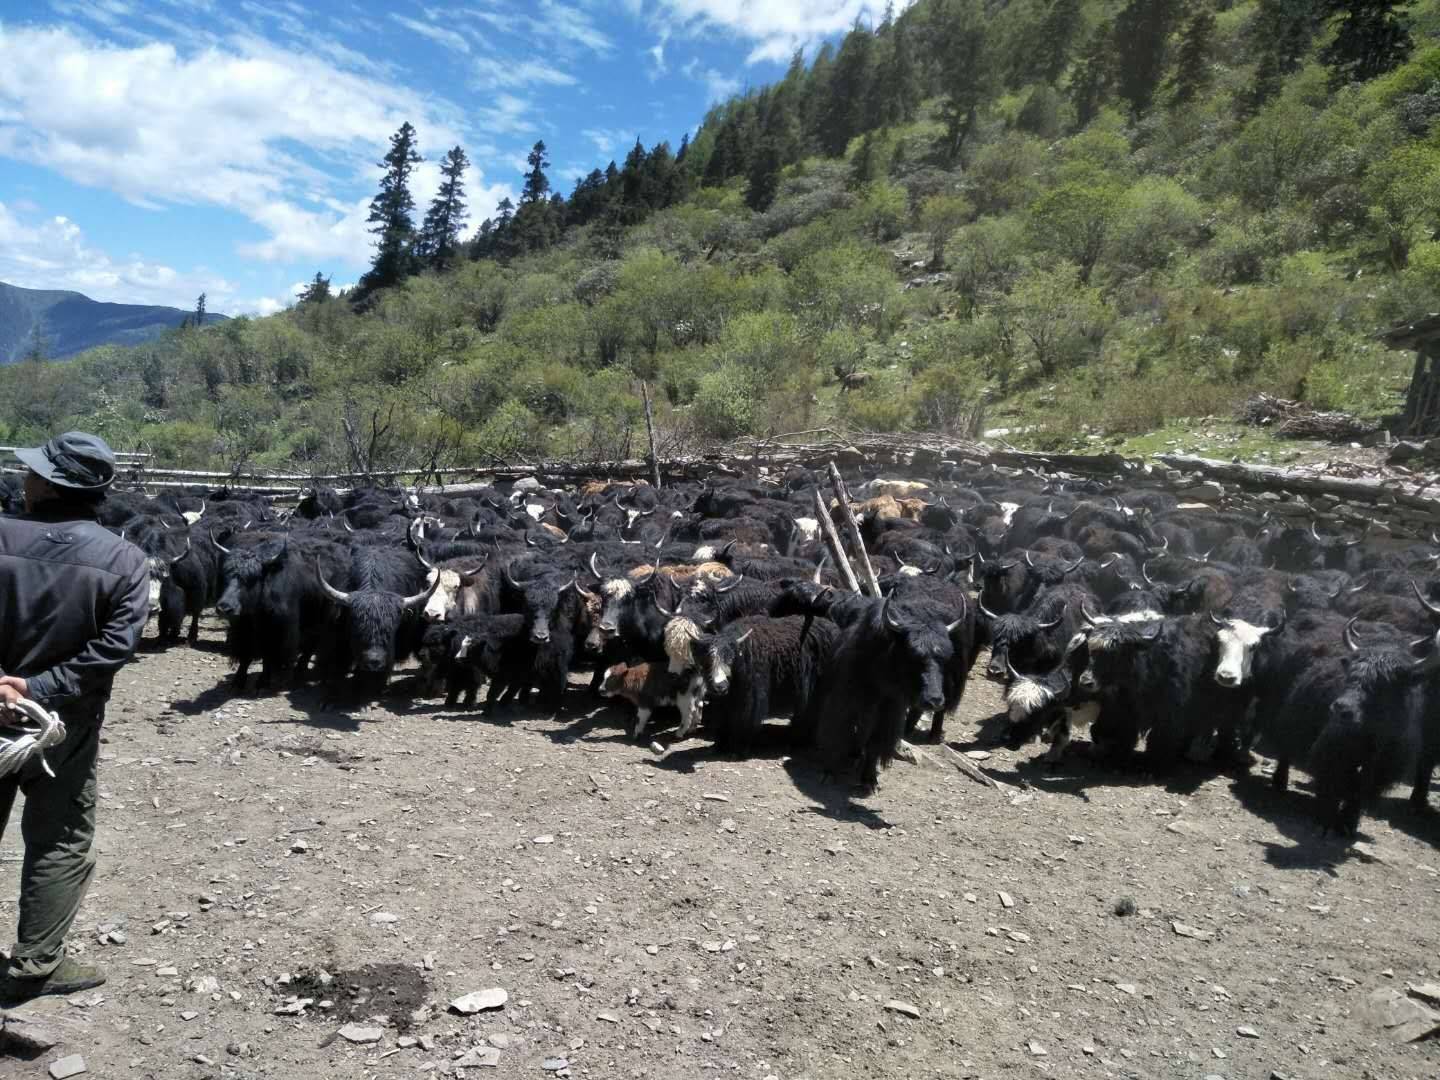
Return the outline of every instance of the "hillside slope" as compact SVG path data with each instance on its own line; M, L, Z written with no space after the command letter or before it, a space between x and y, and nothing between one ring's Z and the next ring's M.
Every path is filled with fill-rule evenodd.
M643 386L650 387L662 454L729 439L832 427L965 433L980 418L1050 445L1110 445L1201 417L1224 417L1257 390L1378 419L1395 410L1413 358L1378 344L1378 329L1435 308L1440 294L1440 0L1357 6L1330 0L918 0L893 20L796 60L783 80L718 104L674 153L664 141L581 179L567 200L528 174L520 205L483 224L458 258L357 298L318 298L266 319L242 319L126 349L100 348L70 364L0 372L0 440L34 439L84 416L117 444L195 466L267 465L326 473L558 457L611 459L644 447ZM1365 51L1340 10L1390 8L1405 28L1405 47Z
M131 345L154 339L168 329L178 327L191 313L174 307L97 302L77 292L27 289L0 282L0 363L12 363L24 357L33 348L37 328L42 336L42 352L45 357L58 360L104 344ZM225 320L225 315L206 313L206 325Z

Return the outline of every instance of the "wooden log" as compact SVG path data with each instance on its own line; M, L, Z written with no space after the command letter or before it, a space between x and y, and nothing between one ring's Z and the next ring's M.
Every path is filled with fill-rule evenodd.
M1424 488L1388 478L1349 478L1318 476L1294 469L1233 463L1187 455L1158 455L1157 460L1168 467L1193 472L1248 488L1275 491L1297 492L1310 495L1327 495L1343 500L1394 504L1440 515L1440 491L1434 496L1419 494Z
M824 505L818 486L814 491L814 496L817 518L830 550L832 557L851 591L858 594L861 590L853 569L827 510Z
M861 564L871 597L881 599L881 590L863 541L859 528L854 519L854 515L848 494L838 468L832 459L828 465L830 480L848 534L854 548L855 556Z

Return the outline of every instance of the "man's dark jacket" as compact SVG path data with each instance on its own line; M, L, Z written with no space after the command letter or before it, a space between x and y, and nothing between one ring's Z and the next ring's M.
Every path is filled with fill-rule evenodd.
M110 693L115 672L135 654L149 611L148 562L140 550L97 524L93 509L52 502L23 517L0 517L0 666L5 674L27 679L30 697L67 718L81 719L100 712Z

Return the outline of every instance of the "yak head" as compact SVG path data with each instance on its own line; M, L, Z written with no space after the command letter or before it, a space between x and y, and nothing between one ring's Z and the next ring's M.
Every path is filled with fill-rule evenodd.
M884 633L890 638L895 677L899 680L905 696L924 712L933 714L945 706L945 671L952 661L955 647L950 635L964 623L963 618L949 624L937 623L909 611L903 604L887 599L880 605L879 618Z
M394 664L397 637L406 616L423 608L439 585L439 571L430 571L427 589L411 596L401 596L388 590L367 588L351 592L341 591L329 583L317 561L316 570L321 586L334 603L346 610L350 650L357 670L366 673L388 673Z
M997 615L982 605L980 614L986 619L991 648L991 656L986 672L988 678L998 681L1005 681L1011 677L1012 657L1023 664L1032 656L1043 636L1061 625L1065 620L1066 612L1063 604L1053 619L1043 620L1038 617L1026 614Z
M506 584L520 599L528 628L528 637L532 644L542 645L548 643L556 626L558 609L565 594L577 587L577 577L573 573L567 582L559 574L547 573L521 581L514 576L513 563L506 566L504 572Z
M725 631L694 641L693 652L699 669L703 675L708 686L714 693L722 695L728 692L737 660L741 657L744 644L754 632L753 627L738 634Z
M1218 629L1217 636L1219 655L1214 677L1219 685L1229 688L1239 688L1251 678L1256 654L1264 642L1281 631L1286 623L1285 611L1268 611L1258 623L1228 614L1222 617L1211 613L1209 617Z
M218 543L212 536L212 543L224 557L222 568L223 591L216 607L222 616L232 619L240 617L245 611L246 601L261 584L266 574L276 572L283 564L288 549L285 540L267 540L254 547L228 549Z

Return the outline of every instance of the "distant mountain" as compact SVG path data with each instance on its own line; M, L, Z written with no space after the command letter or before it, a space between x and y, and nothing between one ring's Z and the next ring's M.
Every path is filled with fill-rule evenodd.
M23 358L31 347L38 329L44 341L44 354L51 359L63 358L102 344L132 345L155 338L168 329L179 326L191 313L174 307L97 302L77 292L26 289L0 282L0 363L11 363ZM226 319L224 314L206 313L206 325Z

